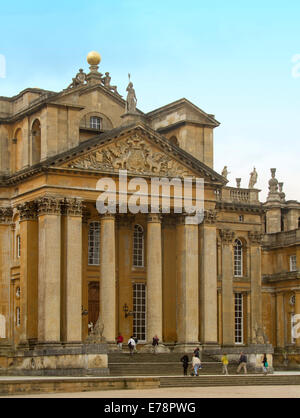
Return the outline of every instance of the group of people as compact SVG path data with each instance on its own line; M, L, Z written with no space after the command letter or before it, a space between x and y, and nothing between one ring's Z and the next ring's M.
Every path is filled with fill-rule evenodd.
M133 355L137 350L138 339L136 337L132 336L129 339L127 344L129 349L130 355ZM157 354L158 350L159 343L159 339L157 335L155 335L152 340L152 345L154 354ZM117 338L117 344L119 351L122 351L123 347L124 339L122 335L120 333Z
M199 376L199 370L202 369L202 366L200 358L200 348L195 348L192 359L192 376ZM242 352L239 359L237 371L237 374L239 374L243 368L244 373L247 374L247 356ZM229 375L228 370L229 361L228 356L225 352L221 358L222 366L222 374ZM184 376L187 376L188 372L189 362L189 357L185 354L180 360L183 365ZM267 356L265 353L262 360L262 365L263 373L267 375L269 366Z

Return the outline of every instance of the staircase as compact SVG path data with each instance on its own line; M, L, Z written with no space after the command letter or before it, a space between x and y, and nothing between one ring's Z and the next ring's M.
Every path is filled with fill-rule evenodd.
M175 376L183 376L183 367L180 361L181 357L185 354L181 353L151 354L138 352L131 356L128 351L123 352L109 353L108 358L108 365L110 372L110 376ZM222 375L222 363L215 360L208 355L202 354L202 368L200 371L200 376L207 375ZM236 374L237 364L233 364L228 367L229 374ZM190 375L192 370L191 364L192 356L190 353L189 357L190 363L188 371L188 375Z

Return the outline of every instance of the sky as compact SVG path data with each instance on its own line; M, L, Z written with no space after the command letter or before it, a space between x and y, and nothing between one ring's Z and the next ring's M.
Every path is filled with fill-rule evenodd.
M129 72L137 94L139 108L145 113L184 97L208 113L213 114L221 124L215 131L215 170L221 173L224 166L228 165L230 186L236 186L235 178L242 178L241 187L247 187L254 165L259 174L257 188L262 190L260 197L262 201L267 197L270 168L277 168L277 179L283 182L287 200L300 200L299 176L300 172L300 4L299 0L273 1L265 0L215 0L210 2L201 0L59 0L48 2L15 0L11 2L1 1L0 18L0 96L12 96L28 87L39 87L47 90L60 91L68 86L80 67L89 72L86 57L89 51L96 50L103 56L100 68L101 73L109 71L114 84L125 98Z

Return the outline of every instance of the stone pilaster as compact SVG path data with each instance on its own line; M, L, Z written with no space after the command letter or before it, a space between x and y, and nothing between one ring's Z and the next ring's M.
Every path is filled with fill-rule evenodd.
M251 330L252 342L256 342L256 329L262 329L262 311L261 288L261 248L262 234L257 231L253 231L248 233L250 245L249 247L250 255L250 269L251 291Z
M282 349L285 345L284 328L285 328L284 321L285 316L284 309L284 294L282 293L276 293L276 346Z
M12 338L12 334L10 324L10 271L11 249L11 241L10 239L13 210L8 207L1 207L0 210L0 315L2 315L1 337L0 342L5 341L10 341Z
M177 326L177 338L180 346L185 346L185 352L190 344L191 349L195 349L195 345L199 344L199 279L198 268L199 264L198 257L199 226L186 224L186 216L181 216L177 225L176 235L177 249Z
M116 336L116 259L115 236L115 216L110 214L101 216L100 254L100 317L104 327L103 335L108 343L114 343Z
M235 234L230 230L220 230L220 236L222 240L222 337L223 345L234 345L234 309L233 286L233 254L232 247Z
M205 212L204 221L200 228L200 236L201 250L200 254L201 260L200 283L200 295L201 317L201 342L207 347L216 345L218 337L217 330L217 248L216 225L216 212L212 210Z
M162 342L162 240L161 236L162 232L161 225L161 215L157 214L148 214L147 235L147 338L150 343L156 334Z
M64 232L65 259L64 264L65 269L64 274L64 301L63 306L65 310L64 315L65 324L64 331L65 331L64 340L68 343L72 343L81 342L82 336L82 200L74 198L67 198L64 202L65 227Z
M37 340L38 336L38 251L38 231L37 208L36 202L32 201L23 203L17 206L20 216L20 232L21 244L20 267L20 289L21 327L20 340L21 344L27 344L29 340Z
M300 290L295 292L295 315L298 315L300 319ZM297 327L297 331L295 336L296 338L296 347L299 348L300 348L300 328L298 328L299 324L299 318L296 322ZM297 335L299 335L298 339L297 336Z
M44 196L37 200L38 212L39 238L39 258L38 281L38 339L40 344L56 344L60 342L61 332L60 334L61 326L61 209L62 199L54 196Z

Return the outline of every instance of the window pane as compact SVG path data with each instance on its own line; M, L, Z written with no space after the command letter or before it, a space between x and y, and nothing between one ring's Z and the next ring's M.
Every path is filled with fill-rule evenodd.
M99 265L100 263L100 223L98 222L94 222L89 225L88 244L88 264L91 265Z

